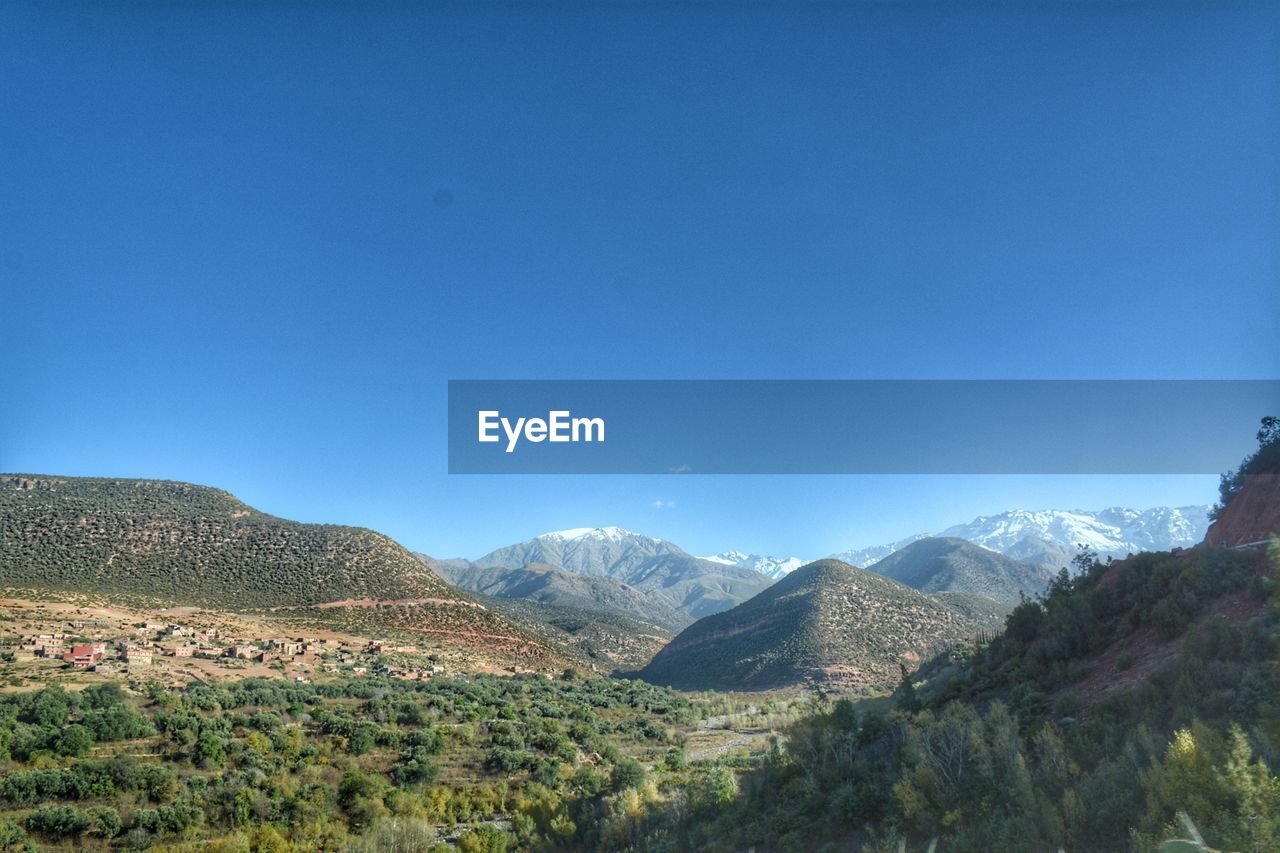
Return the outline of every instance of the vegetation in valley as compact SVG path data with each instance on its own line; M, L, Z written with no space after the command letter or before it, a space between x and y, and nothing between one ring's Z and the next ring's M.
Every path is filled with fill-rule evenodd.
M1183 558L1157 554L1110 566L1085 560L1082 573L1060 577L1042 599L1019 606L1003 635L949 651L886 697L866 699L814 691L796 715L755 708L743 714L790 724L755 757L731 749L694 754L689 739L720 714L717 695L683 696L638 681L531 676L392 681L370 678L304 685L256 680L129 693L109 684L72 694L54 686L0 700L0 836L15 850L32 841L45 846L242 850L383 849L540 850L720 850L924 849L937 838L937 850L1153 850L1163 838L1186 834L1180 812L1218 849L1268 851L1280 840L1280 784L1272 770L1280 758L1280 674L1274 568L1253 556L1206 549ZM1126 686L1120 676L1138 666L1110 654L1139 640L1177 645L1168 665ZM1102 664L1114 688L1087 704L1075 692Z
M169 687L143 681L99 683L75 693L56 685L0 697L0 849L334 850L535 851L988 851L1272 851L1280 842L1280 542L1266 547L1201 547L1103 562L1086 551L1034 598L1022 597L997 631L980 624L985 610L969 592L926 593L832 560L810 564L731 611L704 618L681 633L644 671L651 681L701 687L764 687L810 680L805 697L759 694L745 701L715 693L684 695L648 682L579 674L435 677L417 681L338 677L312 684L258 679ZM323 609L306 602L295 614L362 632L372 627L419 634L436 630L435 602L418 600ZM1264 421L1260 447L1216 522L1249 533L1272 516L1258 478L1270 476L1276 437ZM540 625L587 638L590 624L566 607ZM575 653L596 664L610 656L583 645ZM50 516L18 510L24 525ZM893 692L871 689L896 680Z
M538 676L441 679L415 684L366 678L303 686L261 679L167 690L155 684L138 696L112 682L72 693L56 686L0 698L0 849L21 849L26 842L70 847L135 849L198 842L201 850L302 850L447 849L445 838L464 850L616 848L631 838L641 806L659 801L659 779L703 786L707 772L689 769L679 735L716 708L641 682L581 678L570 672L555 680Z
M994 850L1141 851L1204 850L1271 851L1280 844L1280 543L1267 548L1226 549L1206 547L1103 563L1082 551L1075 573L1061 572L1043 596L1021 602L1008 617L1004 632L943 653L909 678L905 667L891 705L836 699L790 727L780 748L758 767L737 775L737 794L718 805L684 806L674 824L670 802L650 815L645 848L653 850ZM1259 455L1275 444L1263 431Z

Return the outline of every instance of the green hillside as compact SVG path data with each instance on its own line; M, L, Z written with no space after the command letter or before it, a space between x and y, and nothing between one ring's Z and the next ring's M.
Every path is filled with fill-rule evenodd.
M1280 437L1267 420L1258 455L1246 461L1216 522L1252 546L1232 548L1203 546L1103 563L1082 553L1076 574L1060 573L1042 598L1021 603L1008 617L1004 632L947 651L926 664L886 702L815 697L812 714L791 727L779 752L733 779L735 795L677 816L654 808L645 824L649 840L641 849L717 851L908 850L963 851L1135 851L1164 853L1280 850L1280 541L1264 542L1280 512L1274 460Z
M436 598L453 600L460 597L392 539L368 529L331 525L303 524L260 513L222 490L176 482L140 480L4 475L0 477L0 583L15 587L32 586L89 592L142 594L193 604L234 608L264 608L282 605L305 605L351 598Z
M730 611L705 617L680 633L638 674L647 681L689 689L763 690L811 681L856 687L890 684L898 677L900 663L912 665L942 647L971 636L982 626L966 615L937 598L919 592L887 578L834 560L821 560L798 569L779 582Z

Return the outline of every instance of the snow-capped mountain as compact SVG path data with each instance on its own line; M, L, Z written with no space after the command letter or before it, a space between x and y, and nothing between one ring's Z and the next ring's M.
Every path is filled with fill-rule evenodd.
M535 538L542 540L566 542L585 540L593 540L615 542L620 542L627 538L636 538L656 542L662 541L615 526L590 528L575 528L544 533Z
M550 565L578 574L613 578L647 593L656 599L695 618L731 608L769 585L770 579L755 570L703 560L688 554L673 543L616 527L597 527L554 531L493 551L471 564L475 567L517 569L536 564Z
M1054 568L1068 566L1082 543L1103 557L1122 557L1126 554L1191 546L1202 540L1208 527L1208 506L1155 507L1144 511L1115 507L1097 511L1071 510L1013 510L991 516L981 516L966 524L955 525L933 535L963 539L1021 561ZM847 551L835 556L854 565L868 565L926 535L920 534L892 544Z
M701 558L707 561L754 570L774 580L778 580L805 564L806 560L796 557L782 558L744 553L740 551L726 551L719 554Z

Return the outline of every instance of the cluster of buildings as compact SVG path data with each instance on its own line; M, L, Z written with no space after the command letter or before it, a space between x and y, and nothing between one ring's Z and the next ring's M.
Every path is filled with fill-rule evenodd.
M65 633L45 633L22 637L22 643L13 652L15 662L37 659L60 659L73 668L97 671L112 671L115 659L132 666L150 666L153 658L153 648L130 642L111 643L101 640L75 642Z
M109 673L122 666L130 671L162 664L170 668L187 660L231 660L270 665L302 683L315 671L336 673L342 669L361 676L372 670L391 677L413 680L426 680L445 671L435 662L406 663L393 656L383 659L389 652L420 653L416 647L391 646L380 640L353 642L312 637L257 639L224 636L217 627L199 628L183 624L145 621L114 626L71 624L72 632L60 631L24 635L13 652L14 662L61 659L70 668ZM86 639L84 635L116 634L112 639Z

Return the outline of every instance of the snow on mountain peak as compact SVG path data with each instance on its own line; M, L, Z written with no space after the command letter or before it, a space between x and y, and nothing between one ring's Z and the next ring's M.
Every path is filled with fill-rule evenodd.
M616 526L584 528L574 528L540 534L537 539L547 540L574 541L589 539L617 542L630 537L659 541L647 536L635 533Z
M1122 507L1111 507L1098 511L1076 510L1012 510L995 515L979 516L969 523L954 525L934 535L942 537L959 538L1023 561L1056 567L1068 564L1082 544L1104 557L1192 545L1202 540L1208 524L1208 506L1181 507L1157 507L1141 511ZM869 565L924 535L920 534L897 543L848 551L836 556L856 565Z
M726 565L738 565L741 561L749 559L750 556L740 551L733 550L731 551L726 551L716 555L704 557L700 558L708 561Z
M782 558L744 553L740 551L732 550L715 555L701 558L710 562L750 569L765 575L777 581L806 563L799 557Z

